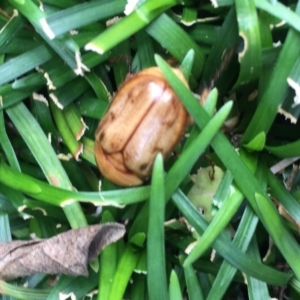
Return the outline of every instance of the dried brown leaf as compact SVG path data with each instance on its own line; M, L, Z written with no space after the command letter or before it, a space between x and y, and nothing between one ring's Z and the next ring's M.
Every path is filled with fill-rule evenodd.
M61 274L76 276L81 275L88 276L87 263L94 260L105 246L118 240L125 234L125 226L115 223L107 223L103 225L94 225L82 228L70 230L48 239L35 240L31 241L16 241L0 243L0 279L5 280L9 280L38 273Z

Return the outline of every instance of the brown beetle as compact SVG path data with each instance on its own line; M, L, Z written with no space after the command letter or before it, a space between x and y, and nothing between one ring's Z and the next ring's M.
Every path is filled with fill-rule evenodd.
M164 158L168 156L179 141L182 136L189 121L189 115L158 67L152 67L133 75L123 83L113 100L108 110L98 126L95 136L95 156L99 169L104 176L114 183L121 186L132 186L141 185L151 174L154 161L157 153L161 152ZM182 73L177 69L172 69L186 86L189 86Z

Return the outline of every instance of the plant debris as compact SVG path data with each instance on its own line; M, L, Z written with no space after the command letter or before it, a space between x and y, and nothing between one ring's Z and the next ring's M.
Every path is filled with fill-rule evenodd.
M15 278L21 277L38 273L61 274L76 276L88 276L87 264L96 258L103 248L112 243L122 238L125 233L125 229L124 225L113 223L108 223L103 225L94 225L68 231L57 235L52 238L28 241L23 241L19 240L0 243L0 279L5 280L11 280Z

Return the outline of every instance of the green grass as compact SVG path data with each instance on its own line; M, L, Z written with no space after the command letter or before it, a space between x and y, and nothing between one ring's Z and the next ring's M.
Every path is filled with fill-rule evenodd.
M300 221L300 177L293 167L300 155L300 134L298 118L300 113L299 97L300 71L299 47L300 41L300 1L236 0L197 1L153 0L142 1L132 14L124 15L126 0L103 0L82 2L78 0L42 1L43 10L37 0L2 0L0 8L0 242L15 239L30 239L33 234L41 238L47 238L72 228L114 221L126 224L126 234L123 239L107 247L96 262L90 265L88 278L58 275L55 286L49 283L55 278L47 274L38 274L8 282L0 281L1 299L58 299L60 293L76 295L77 299L137 299L259 299L280 298L282 292L287 299L300 299L299 225ZM94 155L94 133L111 99L130 71L134 73L157 64L194 120L171 157L164 161L160 155L156 159L152 178L141 187L119 188L102 176L96 166ZM190 178L200 169L217 165L225 174L218 187L211 191L213 175L196 183ZM169 68L179 66L189 82L190 89L186 88ZM200 106L193 93L200 94L205 87L212 89L204 105ZM188 197L193 183L198 185L199 197L190 201ZM113 25L107 23L115 17L123 18ZM281 163L274 175L269 168ZM94 214L98 206L103 206L101 215ZM213 215L212 220L206 220L205 215Z

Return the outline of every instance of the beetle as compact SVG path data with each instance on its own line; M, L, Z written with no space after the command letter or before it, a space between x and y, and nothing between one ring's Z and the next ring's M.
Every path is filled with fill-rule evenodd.
M95 156L97 164L103 176L119 186L135 186L140 185L150 177L156 155L160 152L164 158L168 157L176 145L180 140L190 120L188 113L179 99L168 83L160 69L157 67L152 67L132 75L123 83L114 97L105 115L100 122L95 134ZM172 68L172 70L188 88L188 84L180 70Z

